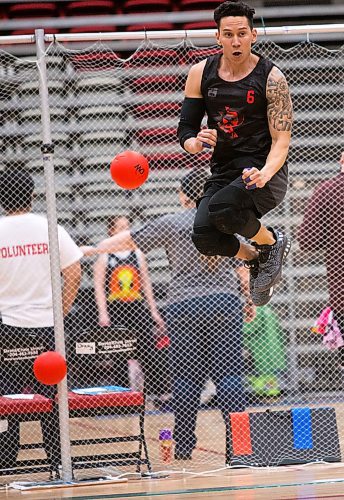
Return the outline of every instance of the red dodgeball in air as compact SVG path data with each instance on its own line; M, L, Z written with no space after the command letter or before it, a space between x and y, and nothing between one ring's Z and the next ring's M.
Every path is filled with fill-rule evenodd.
M113 180L115 182L121 187L125 189L135 189L142 185L147 179L149 172L149 164L146 158L141 154L131 150L127 150L116 155L111 162L110 167L110 173Z
M33 366L33 371L35 376L37 380L43 384L48 385L53 385L57 384L63 380L66 375L67 371L67 366L65 358L59 353L54 351L48 351L40 354L35 360Z

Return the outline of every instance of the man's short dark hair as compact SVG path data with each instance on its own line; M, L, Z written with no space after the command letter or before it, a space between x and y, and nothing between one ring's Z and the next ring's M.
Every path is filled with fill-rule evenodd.
M209 176L208 172L203 168L197 167L188 172L181 180L180 190L192 201L197 201L202 195L205 182Z
M253 29L253 17L255 13L255 9L242 2L239 0L230 0L224 2L217 7L214 11L214 19L217 25L218 29L220 29L220 23L222 18L230 16L242 16L247 17L250 28Z
M0 204L6 212L13 212L30 208L32 203L32 196L34 189L34 181L31 175L27 171L20 169L7 169L7 170L0 172Z

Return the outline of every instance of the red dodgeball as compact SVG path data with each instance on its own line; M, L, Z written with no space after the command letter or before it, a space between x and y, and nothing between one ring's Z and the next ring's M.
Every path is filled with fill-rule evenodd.
M48 351L44 352L37 357L34 362L33 369L34 374L37 380L43 384L48 385L53 385L57 384L63 380L66 375L67 371L67 366L65 358L59 353L54 351Z
M110 167L110 173L113 180L115 182L121 187L125 189L135 189L142 185L147 180L149 172L149 164L146 158L141 154L134 151L127 150L116 155L111 162Z

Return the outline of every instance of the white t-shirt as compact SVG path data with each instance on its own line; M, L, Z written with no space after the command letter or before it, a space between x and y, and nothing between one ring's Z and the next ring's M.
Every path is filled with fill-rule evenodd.
M52 294L51 283L48 232L48 225L46 217L36 214L28 213L20 215L0 217L0 311L3 323L7 325L32 328L53 326ZM58 225L58 231L61 271L76 262L82 257L82 253L64 228Z

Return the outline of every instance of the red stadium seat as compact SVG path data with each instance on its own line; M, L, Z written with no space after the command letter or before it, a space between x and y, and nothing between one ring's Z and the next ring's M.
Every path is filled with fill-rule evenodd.
M180 57L179 53L175 50L166 48L168 49L165 49L138 50L128 59L127 64L128 67L149 66L168 66L179 63Z
M175 92L183 89L180 83L180 78L176 75L157 75L155 76L140 77L133 79L130 83L131 90L136 93L154 93L158 91L161 92Z
M147 23L144 25L140 24L136 24L130 25L126 28L126 31L130 32L143 31L150 31L148 30L157 31L166 31L173 30L175 26L171 23Z
M13 4L8 7L8 18L34 18L49 17L53 17L57 15L57 8L55 3L51 2L39 2L35 3L21 3Z
M191 155L183 153L168 153L154 152L146 155L152 169L162 169L166 168L170 169L177 168L177 169L184 168L194 168L194 160ZM204 162L209 161L210 157L210 153L200 153L197 157L200 163Z
M163 143L167 143L171 142L175 143L176 139L176 129L171 127L167 128L161 128L145 129L137 130L136 134L136 139L140 145L149 144Z
M136 105L131 111L134 117L142 119L147 118L154 116L154 117L159 116L178 116L180 112L181 107L181 103L173 102L160 102L156 103L145 103L140 105Z
M0 19L3 20L8 19L7 10L5 7L1 6L0 7Z
M219 0L181 0L179 6L180 10L184 11L195 10L212 10L212 11L220 4Z
M114 52L106 52L102 53L97 53L75 54L72 55L70 61L76 71L97 71L100 69L113 69L120 60L119 56Z
M169 153L153 152L153 153L146 155L152 169L158 169L169 168L167 169L176 168L184 168L185 166L186 158L190 163L190 159L188 155L181 153Z
M96 33L109 32L113 32L117 31L117 27L114 25L91 25L87 26L83 25L84 26L79 26L73 27L69 29L69 33Z
M73 1L67 4L64 9L65 16L76 16L99 15L111 15L117 13L117 10L115 4L112 0L82 0L78 1Z
M189 50L186 56L186 63L189 64L194 64L210 56L218 53L222 51L222 49L218 46L215 46L211 47L202 49L198 48Z
M186 23L182 25L182 29L187 30L209 29L216 29L216 23L213 21L200 21L196 22L192 22Z
M171 10L171 5L170 0L125 0L123 7L123 12L127 14L128 13L141 13L162 12L167 12Z

